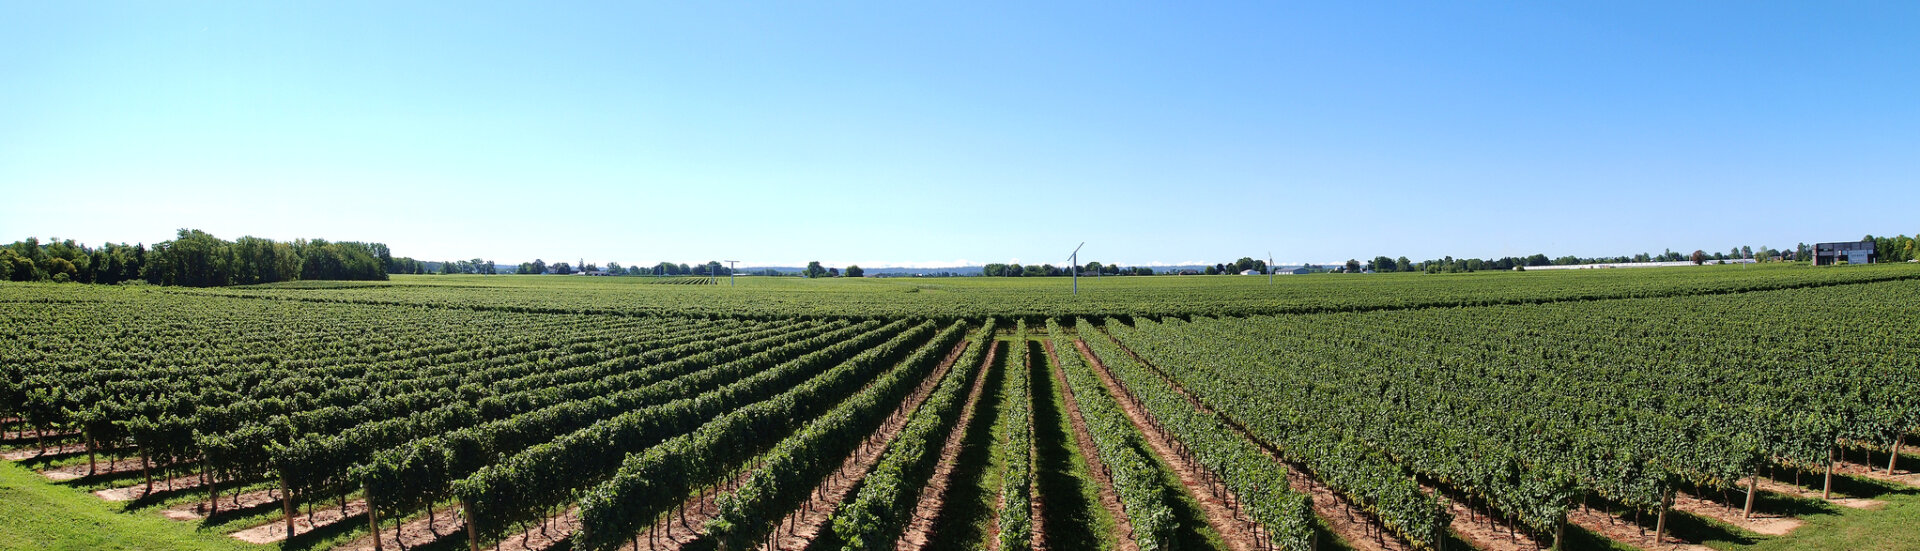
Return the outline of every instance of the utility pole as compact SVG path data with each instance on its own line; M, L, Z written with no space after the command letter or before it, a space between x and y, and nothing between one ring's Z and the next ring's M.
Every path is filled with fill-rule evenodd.
M1274 273L1277 269L1274 264L1271 252L1269 252L1269 256L1268 263L1266 267L1268 272L1268 284L1271 285L1273 280Z
M734 276L737 271L735 264L739 261L735 260L723 260L729 264L729 286L731 287L735 286Z
M1070 273L1072 274L1073 284L1073 289L1072 294L1077 296L1077 271L1078 267L1077 260L1077 251L1084 246L1084 241L1080 245L1075 248L1069 259L1070 263Z

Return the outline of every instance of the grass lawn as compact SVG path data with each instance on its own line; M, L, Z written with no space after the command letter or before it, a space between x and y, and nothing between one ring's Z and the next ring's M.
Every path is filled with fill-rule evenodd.
M994 345L1003 347L986 376L985 387L963 441L963 446L952 474L945 503L947 509L941 513L928 549L935 551L968 551L988 548L988 540L992 532L1007 460L1005 449L1003 411L1012 405L1006 390L1006 342L995 340Z
M228 549L257 551L263 547L247 545L215 532L198 531L195 524L170 521L153 514L121 512L119 505L105 502L86 492L54 484L37 474L11 462L0 461L0 520L0 550L213 550Z
M1100 502L1099 483L1091 476L1086 458L1080 453L1064 399L1052 372L1055 368L1038 341L1028 341L1028 356L1032 359L1031 390L1034 400L1033 420L1035 428L1036 461L1034 465L1036 481L1035 492L1045 505L1045 537L1050 548L1086 550L1114 548L1118 532L1115 521Z
M1836 476L1836 489L1842 488L1850 495L1885 501L1888 505L1875 509L1855 509L1818 503L1819 512L1800 516L1807 524L1784 536L1759 538L1752 542L1707 542L1709 546L1729 551L1898 550L1920 550L1920 488L1881 482L1868 479L1846 476Z

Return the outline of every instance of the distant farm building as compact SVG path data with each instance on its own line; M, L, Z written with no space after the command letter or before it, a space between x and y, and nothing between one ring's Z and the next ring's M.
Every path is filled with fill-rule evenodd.
M1275 273L1283 275L1304 275L1312 273L1308 268L1302 267L1289 270L1281 270Z
M1877 262L1879 258L1876 252L1875 241L1860 241L1858 242L1845 242L1819 243L1814 246L1814 265L1818 266L1829 265L1834 265L1841 261L1845 261L1849 264L1865 264Z
M1261 273L1257 270L1252 269L1248 269L1241 272L1240 271L1240 275L1261 275Z

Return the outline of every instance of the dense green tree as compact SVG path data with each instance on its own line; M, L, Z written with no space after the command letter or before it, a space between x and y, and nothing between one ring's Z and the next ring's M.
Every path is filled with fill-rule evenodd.
M816 278L825 276L827 272L819 261L810 261L804 269L804 276L808 278Z
M849 265L844 272L846 277L855 278L859 278L864 277L864 270L856 265Z

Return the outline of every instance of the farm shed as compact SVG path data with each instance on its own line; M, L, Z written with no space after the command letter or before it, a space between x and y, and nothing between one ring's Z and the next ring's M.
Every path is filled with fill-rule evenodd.
M1814 248L1814 266L1836 265L1838 261L1845 261L1850 264L1862 264L1873 263L1879 260L1874 241L1861 241L1857 242L1843 242L1817 243Z

